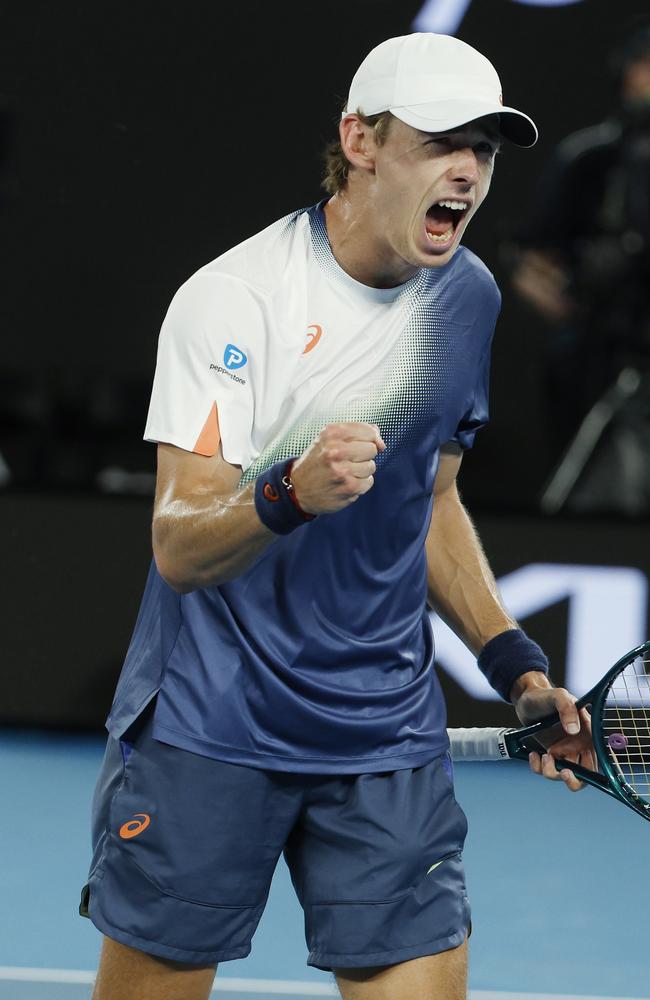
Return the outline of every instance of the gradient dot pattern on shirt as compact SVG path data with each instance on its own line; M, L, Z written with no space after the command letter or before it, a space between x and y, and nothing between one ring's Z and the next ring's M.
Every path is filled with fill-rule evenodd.
M399 311L402 331L396 342L379 361L374 358L360 393L358 383L346 398L345 387L336 403L323 406L315 399L311 411L267 446L241 477L240 484L246 485L275 463L303 453L327 425L342 422L361 422L376 423L388 448L377 457L378 468L391 460L400 448L407 446L411 437L422 433L423 426L439 408L448 391L454 360L453 324L445 322L446 283L441 281L441 269L421 269L403 287L389 307ZM345 281L330 248L322 213L310 212L312 251L320 266L332 281ZM288 237L298 217L290 216L281 221ZM340 377L345 384L344 369Z

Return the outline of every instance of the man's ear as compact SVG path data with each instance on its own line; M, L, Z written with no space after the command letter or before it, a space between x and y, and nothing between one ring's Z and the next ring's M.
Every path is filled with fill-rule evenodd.
M351 113L345 115L339 126L339 131L341 147L346 157L352 165L363 170L374 170L375 160L376 143L373 128L363 123L357 114Z

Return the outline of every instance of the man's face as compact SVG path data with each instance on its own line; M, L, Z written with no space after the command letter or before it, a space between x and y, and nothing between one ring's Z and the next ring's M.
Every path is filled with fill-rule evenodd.
M392 120L385 143L375 149L374 173L369 180L368 193L377 224L376 231L385 243L384 254L396 254L405 264L417 267L437 267L448 262L458 246L469 222L488 193L494 166L494 158L499 146L498 121L495 115L444 133L423 133L396 119Z

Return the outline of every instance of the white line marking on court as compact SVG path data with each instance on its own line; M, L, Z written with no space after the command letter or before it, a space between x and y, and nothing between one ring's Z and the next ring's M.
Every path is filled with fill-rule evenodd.
M5 966L0 968L0 980L11 981L81 984L93 984L95 979L95 972L76 970L18 967Z
M224 975L221 979L217 978L213 992L218 996L220 991L267 994L298 995L304 997L320 996L335 997L341 997L334 983L319 983L311 981L253 979L232 978Z
M223 991L246 993L297 995L308 997L325 996L339 996L337 989L333 983L319 983L311 981L239 978L223 976L217 979L212 993L218 994ZM95 977L95 972L80 970L56 969L0 966L0 980L10 981L83 984L93 984ZM612 997L579 995L500 992L474 990L469 992L469 1000L650 1000L650 997Z
M469 1000L650 1000L647 998L590 996L582 995L524 993L482 991L470 991L469 996Z

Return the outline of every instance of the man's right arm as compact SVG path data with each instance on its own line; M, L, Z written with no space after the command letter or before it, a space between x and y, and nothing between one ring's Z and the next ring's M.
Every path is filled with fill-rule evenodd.
M224 461L220 448L214 456L207 457L166 444L159 444L157 481L153 523L153 550L159 572L169 585L181 593L226 582L244 572L278 536L262 523L255 508L255 482L239 489L241 469ZM341 423L327 426L294 465L291 476L302 510L311 514L333 513L351 504L373 486L376 453L386 448L376 425L361 423Z

